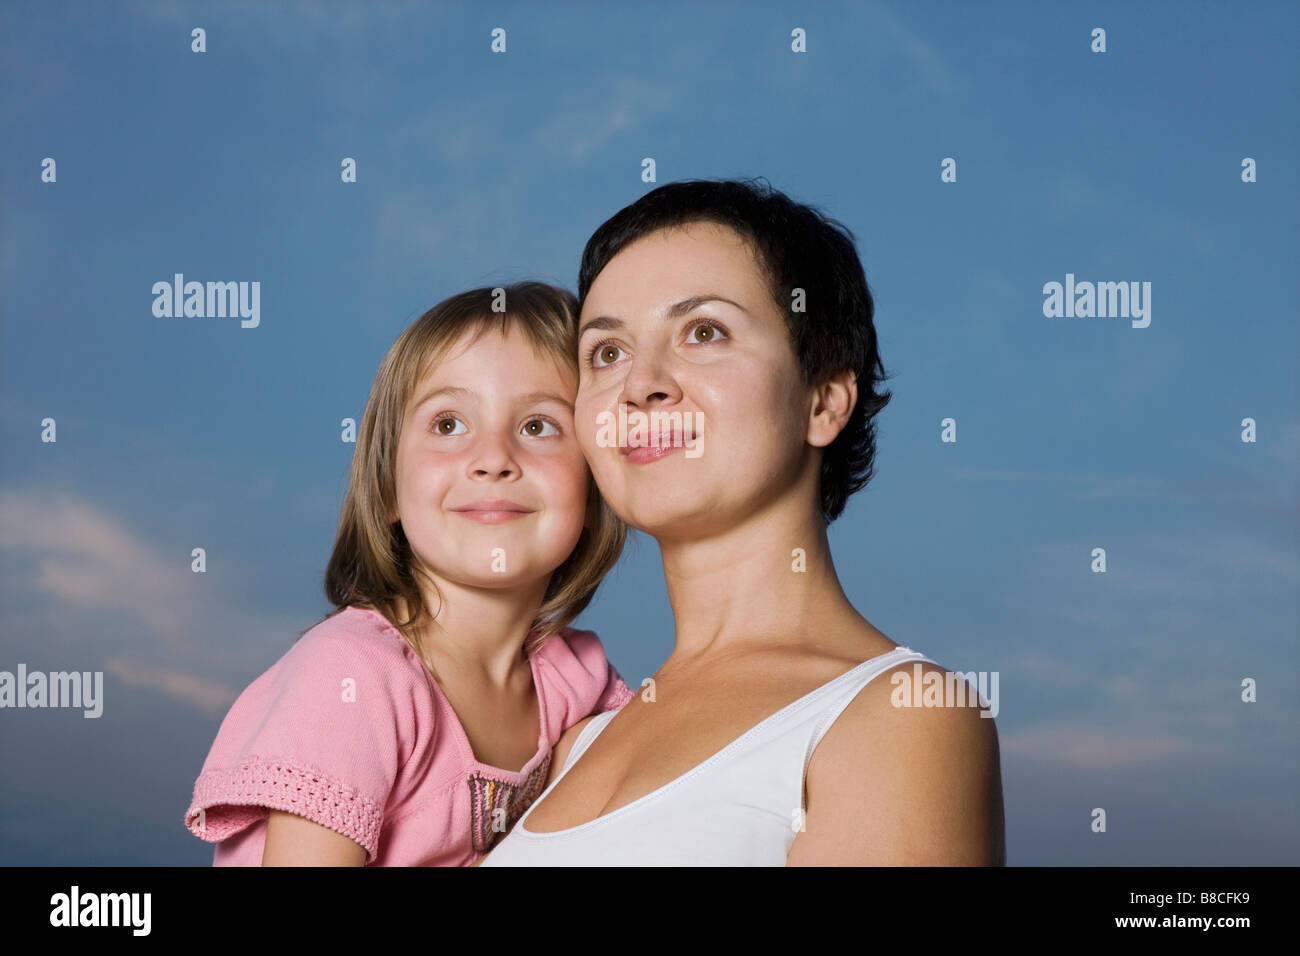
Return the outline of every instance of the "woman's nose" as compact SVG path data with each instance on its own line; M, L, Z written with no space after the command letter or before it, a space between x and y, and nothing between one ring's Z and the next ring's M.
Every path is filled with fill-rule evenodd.
M658 401L672 401L680 397L680 390L671 371L671 362L659 347L651 346L639 350L629 361L629 368L624 380L621 400L626 404L641 406Z

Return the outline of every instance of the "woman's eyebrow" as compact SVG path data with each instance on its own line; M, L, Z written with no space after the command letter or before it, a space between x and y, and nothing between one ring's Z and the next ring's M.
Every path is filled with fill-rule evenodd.
M605 316L599 316L588 320L582 324L579 330L579 339L587 332L593 330L612 330L625 327L625 323L621 320L616 318Z
M677 303L668 310L666 318L676 318L689 313L704 303L712 301L720 301L748 314L748 310L735 301L717 294L705 294L694 296Z
M689 313L701 305L711 301L723 302L747 314L748 310L738 303L722 295L709 293L690 297L676 303L667 310L664 318L671 319L678 318ZM579 331L579 339L589 330L612 330L626 327L626 323L617 318L606 316L597 316L582 324Z

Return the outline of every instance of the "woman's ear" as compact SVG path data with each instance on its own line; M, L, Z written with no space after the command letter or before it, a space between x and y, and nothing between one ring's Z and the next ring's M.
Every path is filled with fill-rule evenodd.
M857 401L856 373L850 369L845 369L831 377L813 391L806 441L815 447L825 447L831 444L846 425Z

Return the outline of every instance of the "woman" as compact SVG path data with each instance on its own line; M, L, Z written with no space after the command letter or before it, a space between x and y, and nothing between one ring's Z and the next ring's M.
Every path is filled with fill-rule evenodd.
M720 865L999 864L1004 862L1003 815L996 729L977 706L915 706L911 683L943 679L944 669L886 636L854 609L840 588L825 530L872 475L875 416L891 397L874 389L884 375L877 350L872 299L848 229L763 184L687 181L657 188L603 224L585 247L580 274L580 378L574 416L578 437L604 498L623 520L658 539L676 625L675 648L658 672L626 706L575 724L558 742L547 788L483 865ZM642 423L611 442L610 421Z

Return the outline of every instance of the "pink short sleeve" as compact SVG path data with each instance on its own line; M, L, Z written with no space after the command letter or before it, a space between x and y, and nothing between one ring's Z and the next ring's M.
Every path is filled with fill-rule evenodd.
M290 650L240 695L223 722L198 779L185 821L192 833L209 842L220 842L267 816L269 809L289 811L339 832L367 849L367 863L375 861L384 815L404 761L416 744L411 696L425 693L412 679L399 643L373 629L346 626L358 616L329 618L300 638Z
M593 709L593 713L620 709L631 700L634 694L622 678L612 663L608 663L608 667L605 690L598 699Z
M592 631L567 628L549 639L538 654L548 677L548 699L557 691L564 710L558 729L559 733L591 714L622 708L634 695L612 663L608 661L599 637Z

